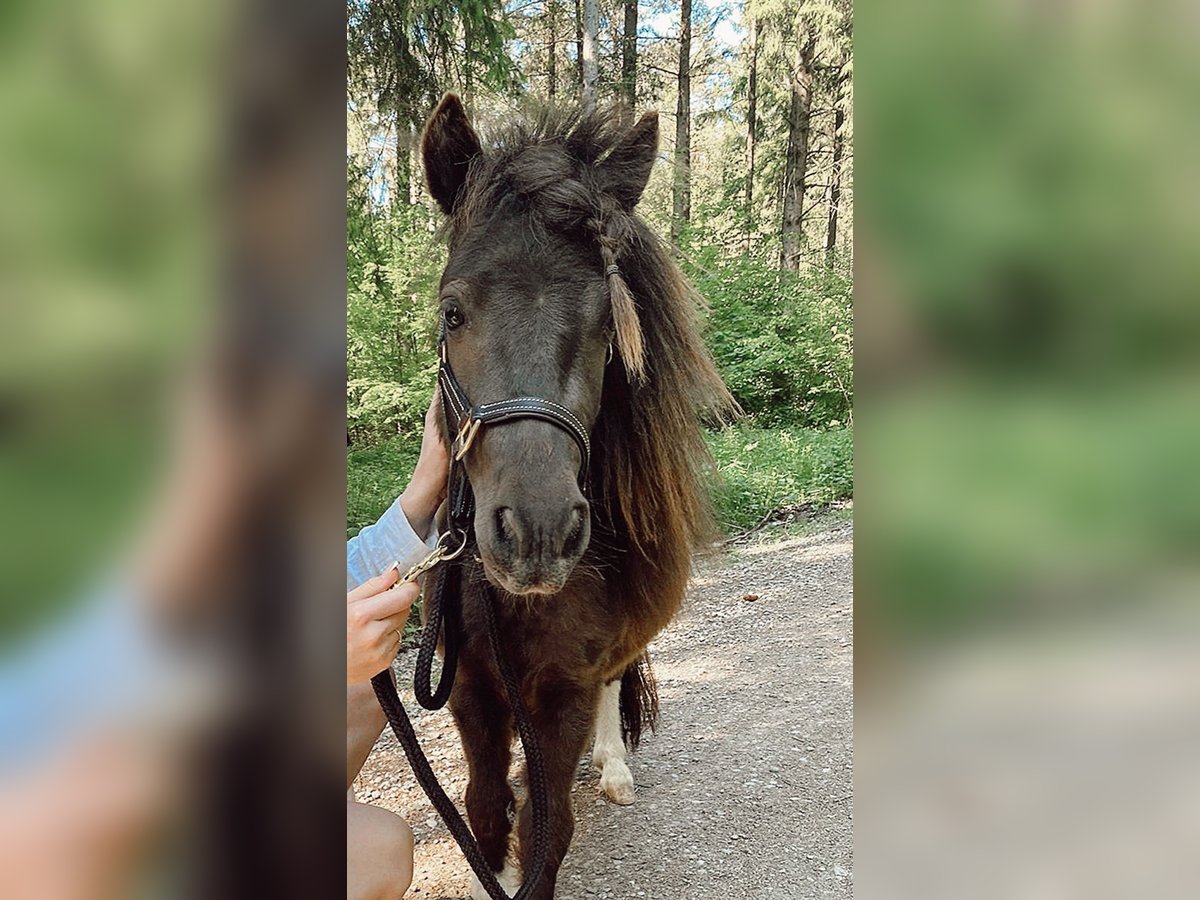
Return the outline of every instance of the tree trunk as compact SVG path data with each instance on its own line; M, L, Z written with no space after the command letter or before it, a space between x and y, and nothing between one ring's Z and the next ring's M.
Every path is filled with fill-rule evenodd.
M681 0L680 15L681 26L678 65L678 91L676 113L675 167L674 176L672 231L672 242L678 248L680 235L685 224L690 221L691 207L690 184L690 55L691 33L691 0Z
M788 138L783 185L781 267L798 272L802 266L803 246L803 206L806 187L807 161L810 135L815 37L811 31L802 36L791 84L791 96L788 121Z
M576 47L576 75L581 96L584 82L583 59L584 55L583 20L582 0L575 0Z
M407 201L410 206L417 206L421 201L421 189L423 178L423 173L419 159L419 132L417 126L410 122L404 126L404 139L409 149L409 161L405 191Z
M844 98L844 68L846 61L844 57L839 67L836 82L834 104L833 132L831 136L832 154L828 198L827 234L825 247L826 267L833 268L836 250L839 208L841 192L841 165L844 144L843 129L845 119Z
M547 64L546 72L547 78L547 97L555 98L557 83L557 51L558 29L558 0L548 0L548 33Z
M582 30L582 105L585 116L595 110L596 103L596 88L598 76L597 42L599 21L598 0L584 0Z
M749 64L746 161L745 212L745 236L744 249L749 252L755 227L755 220L753 202L753 193L756 157L757 117L758 38L760 25L758 19L752 19L749 40L750 59Z
M390 210L395 211L401 207L404 198L401 191L402 184L406 185L408 176L407 167L407 149L405 143L405 133L398 116L392 114L393 120L388 129L387 142L393 152L388 153L388 147L384 148L381 163L387 205Z
M628 108L628 114L631 115L636 106L636 76L637 56L638 0L624 0L624 22L622 56L622 84L625 102Z

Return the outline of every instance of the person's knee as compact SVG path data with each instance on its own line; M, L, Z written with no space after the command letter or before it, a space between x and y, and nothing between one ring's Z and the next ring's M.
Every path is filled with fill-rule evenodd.
M372 900L401 900L411 884L413 872L413 834L407 823L396 816L396 821L388 836L379 844L380 859L389 861L380 865L379 877L372 896Z
M348 861L349 865L348 896L352 900L400 900L411 885L413 870L413 835L408 823L398 816L382 809L361 804L350 804L351 811L348 823Z

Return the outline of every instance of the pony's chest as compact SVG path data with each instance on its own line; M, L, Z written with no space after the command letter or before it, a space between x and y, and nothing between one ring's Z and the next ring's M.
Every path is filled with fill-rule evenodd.
M518 669L548 669L581 674L604 669L608 666L613 649L620 641L620 624L598 604L587 602L586 598L558 596L540 598L511 598L498 604L496 622L500 645ZM464 610L469 643L474 651L491 654L485 622L482 614L469 615L470 611Z

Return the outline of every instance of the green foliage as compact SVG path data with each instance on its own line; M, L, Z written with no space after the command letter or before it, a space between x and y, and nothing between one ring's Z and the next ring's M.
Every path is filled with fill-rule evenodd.
M851 421L853 398L853 340L852 287L848 275L822 269L799 274L781 271L750 256L726 258L710 247L691 249L685 257L685 269L710 308L706 339L724 379L744 411L761 425L839 426Z
M853 433L849 426L826 430L795 428L760 429L742 425L713 432L706 436L718 470L712 489L719 522L729 532L753 526L770 513L785 506L802 503L823 504L850 497L853 491Z
M347 257L347 420L352 442L359 446L401 432L418 432L432 393L436 370L435 290L445 259L444 247L431 231L431 216L424 207L397 203L390 211L377 208L365 194L363 173L350 164L351 193L347 205L348 236Z
M395 117L396 122L419 126L447 84L457 84L466 89L478 84L497 91L512 87L518 68L506 45L516 36L501 0L347 0L347 47L352 64L349 70L352 98L371 94L375 108Z
M420 439L393 438L370 448L351 450L347 458L347 538L353 537L364 527L373 523L389 508L406 486L419 456Z

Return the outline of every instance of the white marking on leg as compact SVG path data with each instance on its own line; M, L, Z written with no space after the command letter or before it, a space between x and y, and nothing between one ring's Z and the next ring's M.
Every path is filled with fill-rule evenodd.
M596 736L593 752L593 765L601 771L600 788L612 802L622 805L634 803L634 785L631 772L625 762L626 750L621 732L619 700L621 684L619 679L602 687L597 710L595 732Z
M519 864L509 856L505 861L504 869L495 875L505 893L510 897L515 896L521 885L521 875ZM490 900L489 896L477 877L472 870L470 877L470 895L473 900Z

